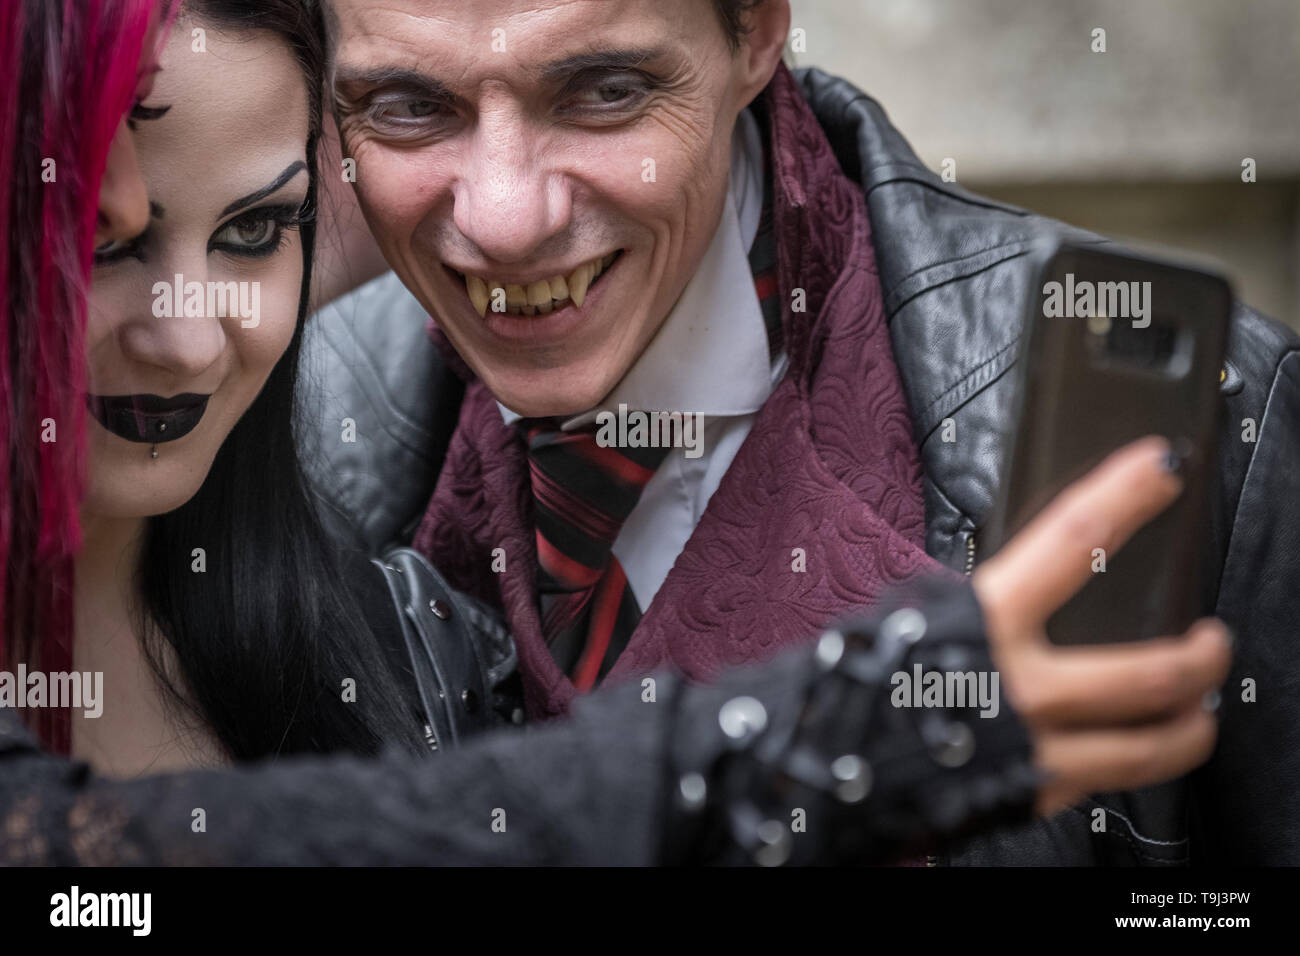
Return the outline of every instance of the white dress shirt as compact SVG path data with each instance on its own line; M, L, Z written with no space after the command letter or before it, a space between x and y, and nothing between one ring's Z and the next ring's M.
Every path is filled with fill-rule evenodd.
M565 431L591 423L602 409L616 413L620 403L632 410L704 414L702 455L688 459L685 448L671 448L621 529L612 549L621 563L640 608L647 609L699 521L708 502L752 427L755 415L782 377L787 364L784 354L773 364L748 254L758 230L764 194L762 141L756 120L747 109L740 114L733 137L728 194L717 230L695 273L655 337L619 383L599 405L562 423ZM502 405L501 412L508 425L521 417Z

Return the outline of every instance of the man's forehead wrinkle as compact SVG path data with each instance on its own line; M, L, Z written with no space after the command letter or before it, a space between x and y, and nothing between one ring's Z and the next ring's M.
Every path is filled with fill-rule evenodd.
M409 32L427 28L431 25L443 24L449 27L454 21L448 17L437 13L417 13L404 9L391 8L367 3L357 13L346 15L340 23L341 48L345 47L356 29L361 35L388 41L402 39ZM387 18L396 18L401 22L393 23Z
M628 7L628 0L553 0L549 3L534 3L524 9L503 11L477 11L478 5L465 0L429 0L415 6L421 12L366 4L346 17L350 24L341 29L338 50L339 56L360 39L372 40L386 46L405 41L416 47L461 33L469 23L483 32L485 43L493 39L492 31L498 28L507 29L507 50L517 43L525 43L541 30L537 27L520 27L520 36L511 37L508 28L513 20L553 14L565 7L578 7L572 19L580 20L586 30L603 25L629 23L623 15L592 22L589 7L594 3L605 11ZM478 19L469 22L462 16L466 9L474 9ZM400 18L404 23L379 22L387 16ZM443 14L441 8L450 8L451 13ZM638 20L645 19L643 10ZM438 31L431 36L428 31Z

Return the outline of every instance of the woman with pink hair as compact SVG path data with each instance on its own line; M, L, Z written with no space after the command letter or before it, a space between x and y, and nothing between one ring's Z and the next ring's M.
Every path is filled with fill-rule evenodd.
M131 107L146 95L152 82L153 53L166 7L151 0L34 1L4 0L0 26L0 59L7 74L0 90L0 276L2 331L0 342L0 443L9 465L0 506L0 560L7 570L0 582L0 662L9 666L21 661L50 673L72 669L72 568L80 543L78 515L85 473L85 404L78 384L85 381L86 291L93 246L113 236L140 230L148 207L128 131ZM52 750L68 752L70 726L67 710L46 707L35 714L35 726ZM104 202L86 202L98 191Z

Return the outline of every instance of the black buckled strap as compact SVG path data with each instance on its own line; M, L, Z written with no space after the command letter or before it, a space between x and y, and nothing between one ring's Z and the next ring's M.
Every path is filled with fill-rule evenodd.
M825 631L814 648L789 655L775 680L734 680L711 696L683 695L671 749L668 862L744 862L773 865L815 862L883 862L923 851L981 825L1028 818L1039 783L1029 736L998 690L996 708L941 699L925 707L899 692L919 672L984 674L985 687L992 689L992 664L977 603L967 582L931 581L887 602L873 615ZM709 740L687 739L704 731Z
M523 722L522 698L517 683L515 647L506 627L488 607L451 588L424 556L408 548L397 548L373 562L382 570L401 621L402 631L427 722L430 747L436 750L460 744L467 735L507 723Z

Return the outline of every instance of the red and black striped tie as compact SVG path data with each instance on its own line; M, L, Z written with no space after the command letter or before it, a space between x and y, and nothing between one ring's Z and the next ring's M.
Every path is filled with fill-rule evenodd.
M533 419L520 422L528 437L532 489L535 508L542 626L554 658L580 691L588 690L602 680L624 649L642 614L621 566L611 549L621 527L670 449L600 447L592 430L562 433L558 419ZM764 198L758 230L748 255L773 361L782 349L782 302L776 277L777 245L773 224L773 193L770 166L765 157Z
M539 589L543 631L554 658L580 691L587 691L603 679L627 643L642 614L621 565L611 550L621 527L669 449L600 447L593 429L564 433L555 419L526 421L539 565Z

